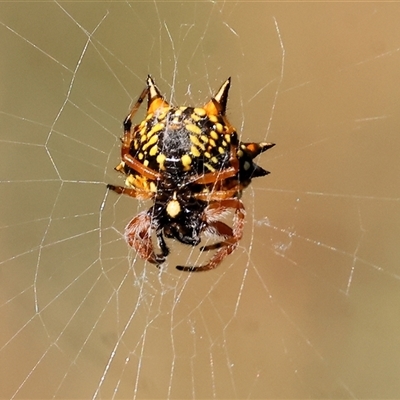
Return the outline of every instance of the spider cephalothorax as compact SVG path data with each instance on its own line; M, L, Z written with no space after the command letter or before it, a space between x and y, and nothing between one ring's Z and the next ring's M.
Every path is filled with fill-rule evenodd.
M134 248L141 257L152 263L159 265L163 263L169 253L164 237L178 240L182 243L194 246L199 245L203 232L221 237L221 242L202 247L203 251L217 249L210 261L202 266L177 266L178 270L193 271L202 271L215 268L228 255L233 252L242 236L245 214L245 210L240 198L242 190L248 186L253 178L263 176L269 173L253 162L254 157L275 145L271 143L245 143L238 140L237 133L225 116L230 80L226 80L213 98L204 107L173 107L166 102L150 76L147 79L147 85L124 122L124 135L122 139L121 156L122 160L116 169L126 175L125 187L108 185L108 189L140 199L152 199L155 204L147 211L141 212L127 226L125 232L126 241ZM147 95L148 103L146 118L139 124L133 127L132 118ZM219 219L230 208L234 213L234 220L232 228ZM154 233L161 253L155 254L152 238Z

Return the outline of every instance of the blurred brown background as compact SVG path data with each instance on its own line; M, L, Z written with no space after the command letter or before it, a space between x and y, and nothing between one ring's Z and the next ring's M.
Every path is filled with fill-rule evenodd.
M399 242L400 57L400 9L398 3L137 2L46 2L0 3L0 144L1 245L0 262L0 398L395 398L400 396L400 258ZM121 122L140 93L150 72L169 100L179 105L202 105L228 76L233 76L227 115L246 141L274 141L278 146L261 156L258 162L272 174L254 181L243 197L248 212L245 234L239 249L214 271L200 274L181 273L173 267L188 257L195 261L199 252L175 244L167 266L161 271L134 256L121 237L125 225L138 211L151 205L105 193L105 183L123 183L113 168L118 162ZM144 108L137 115L137 123L144 114Z

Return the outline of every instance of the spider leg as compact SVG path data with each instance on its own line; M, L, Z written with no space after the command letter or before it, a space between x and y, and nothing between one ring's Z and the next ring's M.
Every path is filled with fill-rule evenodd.
M158 256L154 252L154 250L151 235L152 237L152 218L147 211L143 211L136 216L126 227L124 236L127 243L136 251L139 256L153 264L159 264L164 260L160 260Z
M235 209L234 220L232 232L224 241L216 244L215 247L219 249L217 251L212 257L208 263L200 267L192 266L177 266L177 270L192 272L197 272L210 270L216 268L223 260L227 256L235 250L243 234L245 211L243 203L238 199L227 199L210 204L205 210L206 220L211 228L217 229L216 233L224 237L229 231L224 223L216 224L217 221L213 221L214 216L230 208ZM205 246L204 250L214 249L214 244L209 246Z
M136 188L127 188L120 186L116 186L109 184L108 183L107 188L114 191L119 194L125 194L131 197L137 198L143 200L150 199L154 196L154 192L149 191L144 189Z
M210 222L205 230L213 234L226 238L232 237L233 235L233 231L231 227L230 227L226 224L220 221L216 221L214 222ZM227 244L224 240L223 242L220 242L205 246L200 247L200 251L207 251L220 248L221 247Z
M191 183L199 184L201 184L199 185L219 182L234 176L238 171L239 166L233 166L226 168L222 171L220 171L210 172L200 176L196 177ZM235 164L236 162L238 160L235 160Z
M143 211L130 221L125 228L124 239L137 253L140 257L158 266L164 262L169 253L169 249L164 240L161 229L158 229L158 224L149 211ZM138 197L135 189L130 189L108 185L110 189L114 190L118 193L122 193L130 195L133 191L133 197ZM163 254L155 254L152 239L153 228L157 229L156 233L158 244Z
M156 234L157 240L158 245L162 253L161 255L156 255L157 259L160 260L160 264L165 261L165 258L169 255L170 251L168 247L165 242L163 234L161 229L159 230L158 230Z
M127 151L123 150L121 151L122 155L122 159L128 167L136 171L141 175L142 175L151 180L156 180L160 179L161 176L159 172L157 172L150 168L146 166L135 158L130 154L129 153L129 148Z
M213 190L208 193L207 192L194 194L194 198L198 200L210 202L211 201L219 201L234 197L241 189L240 185L236 185L234 188L227 190Z

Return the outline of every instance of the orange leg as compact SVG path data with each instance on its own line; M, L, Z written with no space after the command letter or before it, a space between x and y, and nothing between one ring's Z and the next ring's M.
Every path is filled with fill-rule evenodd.
M207 193L202 193L194 194L194 198L198 200L210 202L211 201L219 201L234 197L236 193L240 190L240 185L236 185L238 186L228 190L212 190L211 192Z
M230 227L226 224L220 221L214 221L216 222L212 222L208 225L206 230L212 232L210 233L216 234L227 239L233 236L233 231L231 227ZM225 245L226 242L220 242L205 246L204 246L200 248L200 251L207 251L217 249Z
M128 153L124 153L122 157L122 159L128 167L136 171L141 175L142 175L151 180L156 180L160 179L161 175L161 174L146 166L136 159L130 154Z
M205 213L208 225L218 236L228 236L224 241L214 245L206 246L202 249L206 251L216 248L219 248L208 263L200 267L192 266L177 266L177 270L192 272L197 272L210 270L216 268L223 260L226 257L235 250L243 234L245 211L243 203L237 199L227 199L219 202L212 203L206 208ZM212 221L215 217L230 208L235 209L234 221L232 229L222 222Z
M136 198L142 200L150 199L154 196L154 192L152 192L148 190L137 188L127 188L120 186L116 186L109 184L108 183L107 188L114 191L119 194L125 194L131 197Z
M151 213L148 211L143 211L136 216L126 227L124 236L126 241L137 253L140 257L151 263L156 264L158 268L165 260L169 253L169 250L162 235L162 231L160 230L156 233L158 244L161 250L162 254L155 254L152 237L154 230L153 222Z
M128 244L136 251L139 256L153 264L160 264L154 251L152 240L151 217L146 210L140 213L126 226L125 231L125 239Z

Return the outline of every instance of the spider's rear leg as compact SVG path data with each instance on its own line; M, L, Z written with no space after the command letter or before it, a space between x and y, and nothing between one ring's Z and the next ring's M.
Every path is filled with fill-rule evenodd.
M214 222L210 222L205 230L212 234L223 237L226 239L232 237L233 235L233 231L231 227L230 227L226 224L220 221L216 221ZM226 245L230 244L225 241L221 241L223 242L219 242L209 245L200 247L200 251L207 251L217 249L225 245Z
M164 252L163 250L163 255L155 255L152 239L152 217L147 211L143 211L136 216L125 228L125 241L136 251L139 256L153 264L157 264L157 266L165 261Z
M107 184L107 189L112 190L119 194L123 194L142 200L150 199L154 197L154 193L146 189L136 188L128 188L121 186L116 186L109 184Z
M223 260L226 257L235 250L243 234L245 211L243 203L238 199L227 199L209 205L205 211L206 219L212 218L212 216L216 214L213 211L222 212L230 208L235 209L233 228L231 228L221 221L207 221L209 226L217 231L214 232L220 236L228 236L226 240L203 248L205 251L218 248L217 252L215 253L207 264L198 267L194 266L177 266L177 270L192 272L197 272L210 270L216 268Z

